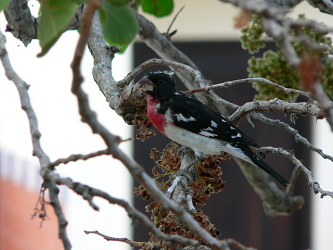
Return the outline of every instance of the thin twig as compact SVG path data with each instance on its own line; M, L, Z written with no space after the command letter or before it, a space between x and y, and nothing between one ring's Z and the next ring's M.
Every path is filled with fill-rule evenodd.
M312 189L315 194L320 193L322 198L325 196L329 196L333 199L333 192L323 190L318 183L314 181L313 173L306 168L294 155L293 153L282 148L267 147L263 147L258 150L262 153L266 154L270 152L271 153L277 154L285 157L290 160L293 164L303 172L308 181L308 184Z
M66 158L60 158L50 164L50 167L53 168L61 164L66 164L70 162L74 162L80 160L86 160L95 157L103 155L110 155L110 154L106 148L105 150L101 150L87 154L73 154L69 156Z
M136 68L120 81L119 80L119 85L122 86L128 85L136 76L149 67L156 65L161 65L175 67L181 69L186 70L192 74L197 84L197 86L201 86L202 82L205 82L200 72L185 64L173 61L162 59L158 59L155 58L148 60L145 62L136 67Z
M203 92L207 92L213 90L213 89L228 88L234 85L242 83L251 83L255 82L264 83L272 86L281 90L289 95L293 93L304 96L310 98L311 98L311 92L307 92L290 88L287 88L277 83L271 81L265 78L243 78L245 79L240 79L234 80L212 85L197 89L186 91L186 93L193 94L191 93Z
M333 162L333 157L329 155L324 153L321 149L314 147L308 140L308 139L299 134L299 132L288 124L281 121L277 119L272 119L267 117L262 114L256 113L252 113L251 115L254 119L258 119L265 123L281 127L291 134L292 134L295 139L295 141L303 143L303 144L311 150L319 154L322 158L327 159Z
M127 244L132 247L141 247L150 248L154 247L154 245L153 243L145 242L138 242L130 240L127 238L117 238L105 235L96 230L92 231L88 231L84 230L85 233L88 234L94 234L98 235L102 237L106 240L109 241L113 241L122 242Z
M177 13L173 19L167 30L166 34L169 35L170 33L171 28L178 16L183 10L185 8L185 4Z

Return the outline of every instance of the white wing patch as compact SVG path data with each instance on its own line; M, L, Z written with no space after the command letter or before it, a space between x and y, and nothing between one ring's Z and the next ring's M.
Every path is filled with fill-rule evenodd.
M206 127L208 128L203 129L203 131L215 131L210 127Z
M239 133L235 136L231 136L232 139L234 139L238 137L239 139L241 136L241 134Z
M218 127L217 123L212 120L211 121L211 126L217 128Z
M176 117L178 121L182 121L187 122L192 121L196 121L196 119L191 116L190 118L186 118L182 115L184 114L178 113L180 114L175 114L175 118Z
M207 137L217 137L217 135L206 131L200 131L199 134Z

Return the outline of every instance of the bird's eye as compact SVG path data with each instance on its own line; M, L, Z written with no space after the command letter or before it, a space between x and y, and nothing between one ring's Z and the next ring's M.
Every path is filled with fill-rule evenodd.
M165 82L165 80L163 79L159 79L158 82L160 84L164 84Z

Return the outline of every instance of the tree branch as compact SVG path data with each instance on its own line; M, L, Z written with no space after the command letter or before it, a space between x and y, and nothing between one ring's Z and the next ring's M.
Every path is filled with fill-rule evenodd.
M306 102L291 103L283 101L284 100L274 99L275 100L263 101L255 101L246 103L240 107L230 116L230 121L237 125L246 115L255 111L266 112L281 111L285 113L305 115L310 115L315 117L318 119L323 119L322 110L316 106L310 103Z
M325 196L329 196L333 199L333 192L324 190L320 187L319 183L315 182L313 176L312 172L309 171L293 154L293 153L282 148L266 147L262 147L259 151L264 154L267 154L268 152L276 154L278 154L287 158L298 168L304 173L308 181L308 185L312 188L315 194L320 193L322 198Z
M130 240L127 238L117 238L108 236L103 234L96 230L94 231L85 231L87 230L83 231L87 234L94 234L98 235L102 237L106 240L109 241L113 241L122 242L127 244L132 247L150 248L153 248L154 246L154 244L153 243L145 242L138 242Z
M306 147L315 152L319 154L322 158L327 159L328 159L333 162L333 157L329 155L324 153L321 149L315 147L304 137L298 133L298 131L286 123L282 122L279 120L266 117L262 114L256 113L252 113L251 116L252 117L268 124L278 126L284 129L294 137L296 142L300 142L304 144Z
M244 79L240 79L234 80L208 86L198 89L190 90L186 92L190 94L198 92L207 92L214 89L227 88L240 83L251 83L255 82L264 83L275 87L283 91L289 95L289 96L293 93L304 96L310 98L311 98L311 92L307 92L290 88L287 88L281 85L264 78L246 78Z
M30 10L28 6L28 0L12 0L8 7L4 11L5 17L8 23L6 32L7 31L11 32L14 37L18 39L26 46L31 43L32 39L37 39L38 29L39 17L36 18L32 16ZM83 5L80 5L78 8L74 17L67 28L67 30L77 30L81 25L81 15L83 11Z
M108 155L110 154L106 148L105 150L101 150L91 153L83 155L84 154L73 154L69 156L66 158L60 158L57 160L51 163L50 164L50 168L53 168L61 164L66 164L70 162L75 162L79 160L86 160L95 157L103 155Z
M328 122L330 126L332 131L333 131L333 109L331 104L331 100L328 96L323 88L322 84L319 82L317 82L311 86L311 89L313 97L320 105L321 109L322 108L327 121Z
M65 250L71 249L71 245L66 232L67 222L64 216L59 200L58 195L59 191L52 181L50 180L55 173L47 168L50 164L50 160L47 154L43 150L41 146L40 141L41 134L38 127L38 122L37 117L32 107L28 93L29 85L24 82L17 74L12 67L9 59L5 45L5 37L0 31L0 58L2 63L5 70L6 75L9 80L13 81L18 91L21 103L21 107L25 112L28 118L29 123L33 149L33 155L37 157L39 161L40 165L40 173L44 181L43 185L49 189L50 200L58 219L59 229L59 237L62 241Z
M13 0L9 5L4 11L5 17L8 23L7 30L11 32L13 36L21 41L26 47L30 43L32 39L36 39L37 37L38 23L37 19L32 16L29 8L27 0Z
M125 209L129 217L133 219L133 220L137 220L145 226L151 232L158 238L166 241L180 244L184 246L192 245L193 246L197 246L201 244L194 240L181 237L177 235L167 235L161 232L147 216L139 211L128 203L127 201L112 196L105 192L101 190L84 185L78 182L74 182L69 178L65 178L55 177L53 180L56 184L61 185L65 185L79 195L80 195L87 201L93 209L98 210L100 209L94 204L93 199L95 197L99 197L104 199L108 201L109 203L118 205Z

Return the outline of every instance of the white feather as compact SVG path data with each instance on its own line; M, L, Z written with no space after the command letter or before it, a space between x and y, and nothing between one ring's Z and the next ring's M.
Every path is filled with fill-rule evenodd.
M181 144L189 147L194 150L195 154L199 157L206 155L218 155L223 152L227 152L252 164L254 164L250 158L245 155L241 149L234 147L227 143L217 139L211 138L198 134L196 134L185 129L180 128L170 124L165 127L165 133L168 138Z
M218 124L217 126L217 123L212 120L211 121L211 126L217 128Z
M198 134L204 135L202 136L213 137L217 137L217 135L206 131L202 131Z
M184 114L178 113L180 114L175 114L176 117L178 121L182 121L187 122L192 121L196 121L196 119L191 116L190 118L186 118L182 115Z

